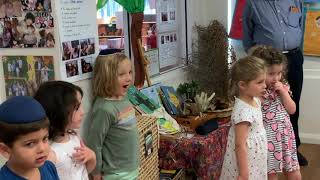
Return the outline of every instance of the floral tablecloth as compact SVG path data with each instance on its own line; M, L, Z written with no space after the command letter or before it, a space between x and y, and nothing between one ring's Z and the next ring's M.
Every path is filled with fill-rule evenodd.
M160 138L159 157L159 167L162 169L174 169L183 168L187 169L191 168L194 169L199 179L214 179L218 179L220 175L223 162L223 158L225 153L229 128L231 126L225 125L212 132L206 136L196 135L190 139L186 138L175 139L175 138Z

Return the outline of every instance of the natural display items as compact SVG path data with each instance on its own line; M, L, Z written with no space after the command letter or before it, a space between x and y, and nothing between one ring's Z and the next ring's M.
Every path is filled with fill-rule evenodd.
M193 44L193 51L191 60L190 65L188 69L188 79L197 81L200 90L209 94L215 93L215 99L214 97L216 109L224 109L230 107L230 89L229 82L230 72L229 74L230 67L230 63L235 60L235 54L233 48L229 46L228 40L228 36L225 27L218 21L213 19L208 26L204 26L196 25L195 29L197 33L197 38Z

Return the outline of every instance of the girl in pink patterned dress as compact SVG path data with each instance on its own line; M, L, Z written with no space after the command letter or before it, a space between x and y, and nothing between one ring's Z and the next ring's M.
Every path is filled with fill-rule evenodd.
M286 58L282 53L271 47L258 45L252 48L251 55L255 56L265 61L267 68L266 84L267 88L266 92L262 99L262 108L264 124L267 133L268 145L268 179L270 180L277 179L277 173L284 173L289 180L300 180L301 178L297 156L297 152L294 132L290 120L289 114L293 114L296 110L296 106L290 95L289 86L284 82L283 73L286 66Z

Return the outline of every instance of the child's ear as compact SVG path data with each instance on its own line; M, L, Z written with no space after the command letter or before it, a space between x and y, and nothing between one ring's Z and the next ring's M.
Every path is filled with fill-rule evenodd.
M10 152L10 148L5 144L1 142L0 143L0 154L7 159L9 159Z
M237 84L239 88L240 89L244 89L246 85L246 82L242 81L239 81Z

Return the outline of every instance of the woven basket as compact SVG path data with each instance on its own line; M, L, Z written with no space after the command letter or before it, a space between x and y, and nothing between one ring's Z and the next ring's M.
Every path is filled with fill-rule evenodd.
M185 180L186 178L186 174L184 169L180 169L179 171L172 180Z
M137 118L137 122L139 134L140 152L140 160L139 175L138 179L141 180L155 180L159 179L159 171L158 164L159 166L158 157L159 137L157 123L157 119L154 117L144 116L138 115ZM145 154L145 135L149 133L151 132L152 138L152 153L148 155Z

